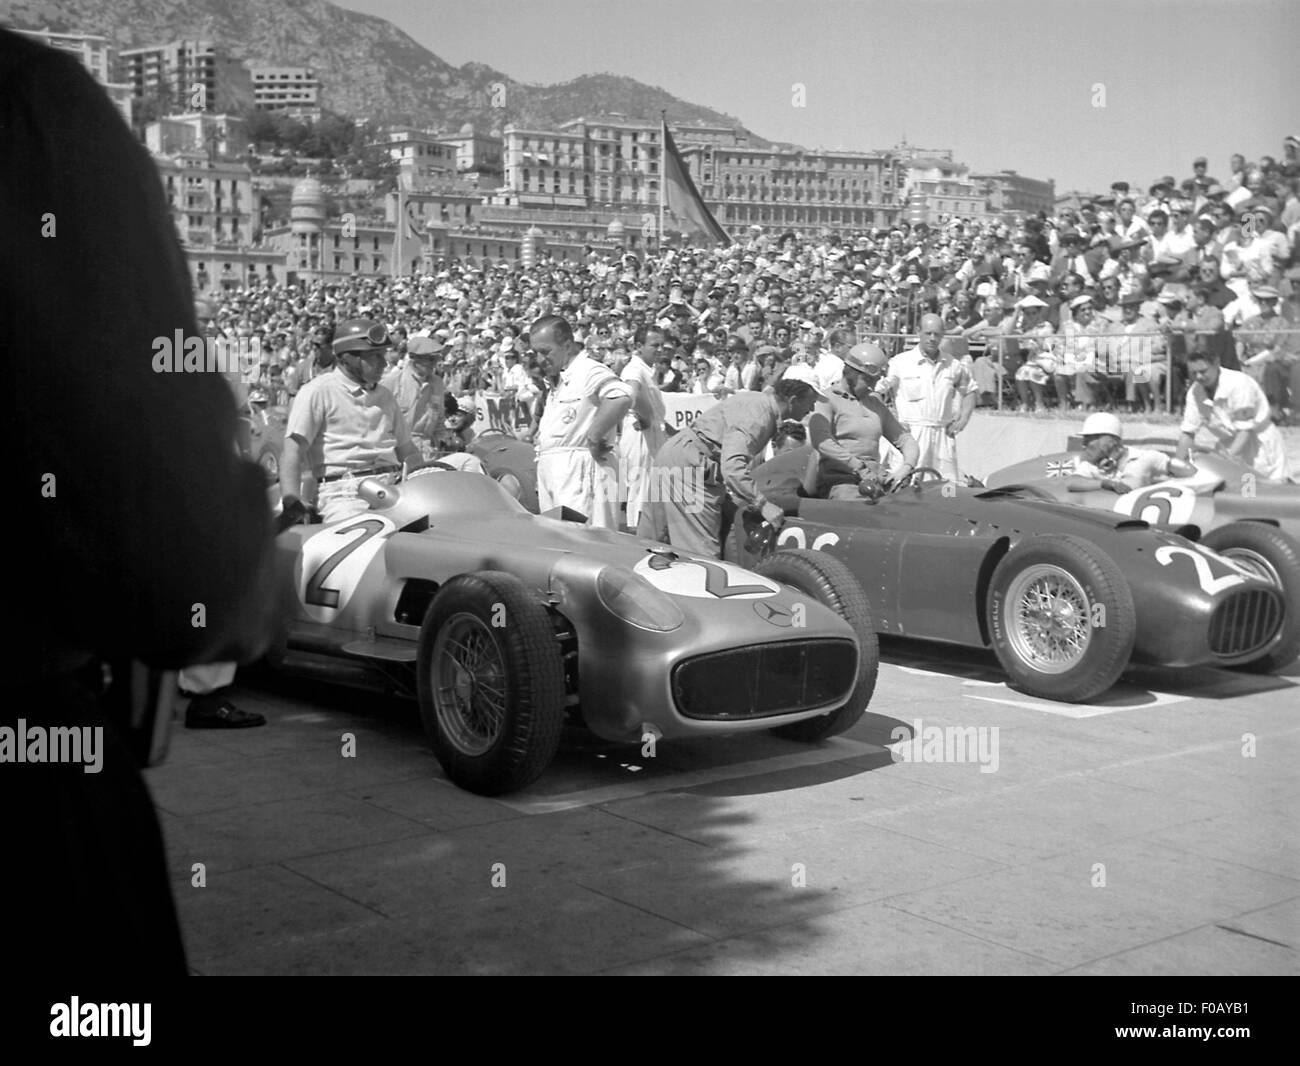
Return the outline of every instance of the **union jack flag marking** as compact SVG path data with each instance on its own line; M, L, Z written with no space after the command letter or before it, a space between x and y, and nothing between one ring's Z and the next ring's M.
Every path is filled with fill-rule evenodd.
M1073 473L1074 466L1073 461L1048 461L1046 464L1046 476L1050 478L1059 477L1067 477Z

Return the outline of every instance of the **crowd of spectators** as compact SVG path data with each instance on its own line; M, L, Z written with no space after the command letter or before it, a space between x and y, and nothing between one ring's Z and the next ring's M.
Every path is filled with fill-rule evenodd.
M527 324L545 314L568 316L586 347L618 372L650 327L664 336L654 376L664 392L726 393L772 386L790 365L825 361L835 330L879 342L890 355L905 348L925 313L942 315L949 351L971 362L983 403L1022 408L1153 411L1182 401L1187 353L1210 348L1228 368L1245 368L1263 384L1278 421L1297 418L1300 390L1300 137L1287 137L1282 160L1232 158L1227 179L1208 177L1206 159L1194 160L1192 176L1181 182L1164 175L1143 192L1117 181L1107 196L1011 224L952 220L812 238L751 228L748 237L727 248L678 247L648 254L591 249L582 262L558 262L543 252L534 264L440 259L428 274L405 277L363 277L219 292L215 326L228 335L260 339L263 361L249 376L273 400L286 403L310 374L337 321L364 316L386 323L398 343L390 358L399 361L410 336L431 337L449 396L485 390L537 402L550 387L527 347Z

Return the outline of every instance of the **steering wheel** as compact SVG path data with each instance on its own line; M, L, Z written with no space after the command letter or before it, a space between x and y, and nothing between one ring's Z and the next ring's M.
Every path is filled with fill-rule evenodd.
M915 481L919 476L924 474L933 475L933 480L945 481L947 480L939 471L931 467L917 467L908 475L900 480L892 487L891 492L895 493L901 491L904 487L914 483L919 487L920 482Z

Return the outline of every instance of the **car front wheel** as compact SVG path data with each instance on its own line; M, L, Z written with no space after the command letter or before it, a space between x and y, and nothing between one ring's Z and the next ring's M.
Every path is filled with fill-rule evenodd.
M1064 702L1084 702L1110 689L1127 665L1136 639L1136 613L1129 584L1112 559L1092 543L1071 535L1051 534L1030 538L1015 547L1000 561L991 578L985 616L994 651L1016 688L1028 694Z
M519 579L501 572L485 571L453 578L441 588L429 606L421 628L417 666L418 697L421 720L437 758L452 781L467 791L493 796L520 789L535 781L550 763L558 746L564 718L565 687L561 654L546 610L531 599Z

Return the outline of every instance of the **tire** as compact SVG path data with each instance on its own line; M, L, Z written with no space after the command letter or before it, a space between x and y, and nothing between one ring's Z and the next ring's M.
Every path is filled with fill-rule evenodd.
M995 653L1015 688L1030 695L1063 702L1084 702L1110 689L1129 663L1136 637L1136 613L1129 584L1114 561L1095 544L1073 535L1043 534L1023 541L1000 561L991 578L985 610L988 630ZM1073 647L1055 654L1051 646L1044 648L1041 642L1056 635L1032 630L1025 596L1056 593L1055 603L1067 602L1066 626L1072 626ZM1092 625L1098 606L1103 610L1101 625Z
M1229 558L1246 569L1269 580L1282 590L1286 613L1286 618L1279 638L1267 653L1247 663L1237 664L1232 668L1257 673L1269 673L1287 666L1300 655L1300 541L1272 526L1258 522L1242 521L1215 528L1200 539L1203 545Z
M842 706L826 714L773 728L770 732L788 739L807 742L818 741L847 731L861 718L873 694L879 666L878 641L869 604L857 580L844 563L820 551L791 549L779 551L765 558L753 568L755 572L792 586L833 610L848 622L854 631L859 649L858 678L849 700Z
M565 687L561 655L547 611L529 598L521 581L505 572L487 571L454 577L434 596L423 621L418 645L417 681L420 718L435 754L450 779L461 788L483 795L496 795L520 789L535 781L550 763L558 747L564 716Z

